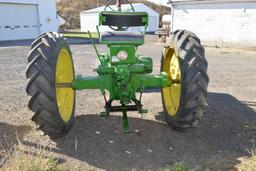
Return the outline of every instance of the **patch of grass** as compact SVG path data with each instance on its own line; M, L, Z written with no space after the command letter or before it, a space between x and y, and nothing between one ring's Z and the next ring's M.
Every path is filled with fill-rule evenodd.
M50 170L53 171L57 171L61 169L58 169L58 164L57 160L56 160L52 157L54 156L46 157L40 154L34 156L32 155L20 154L16 154L16 156L12 159L8 165L7 169L11 171L46 171Z
M27 148L21 144L19 140L19 144L14 147L14 152L8 156L9 160L6 165L5 164L4 170L11 171L60 171L58 168L58 161L55 159L54 159L53 155L48 156L44 155L42 149L37 150L39 151L33 152L29 152L25 149Z
M63 165L59 164L58 160L52 155L51 156L47 156L40 154L41 153L35 155L22 153L18 153L4 166L3 170L0 169L0 171L79 171L85 170L86 169L78 168L75 166Z
M247 158L245 158L241 159L241 162L238 167L239 171L255 171L256 167L256 148L255 148L250 151L251 157Z
M77 166L61 165L59 162L54 156L51 152L44 151L44 149L38 149L35 151L28 151L29 149L19 141L19 144L15 146L13 154L9 154L8 159L9 159L0 171L78 171L82 170L76 167Z
M60 33L63 34L64 37L69 38L90 38L89 34L87 32L75 33L70 33L66 32L68 33ZM98 38L98 34L96 33L91 33L92 37L94 38Z
M164 167L163 171L188 171L188 169L183 162L177 162L172 166L168 166Z

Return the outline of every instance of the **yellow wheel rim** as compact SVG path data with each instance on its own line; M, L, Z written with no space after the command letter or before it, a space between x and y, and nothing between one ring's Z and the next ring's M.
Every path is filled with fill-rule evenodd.
M179 83L173 83L171 87L164 88L162 89L163 97L163 102L166 110L170 116L174 117L176 114L179 108L180 102L181 88L181 84ZM175 53L175 51L171 48L165 52L163 62L163 71L167 73L169 78L172 80L182 81L181 80L181 71L180 67L179 58Z
M71 83L74 79L74 72L72 58L68 50L63 48L59 53L57 61L56 68L55 84L67 83ZM58 109L61 117L64 122L68 122L72 116L74 105L75 94L74 90L70 87L56 87L56 93Z

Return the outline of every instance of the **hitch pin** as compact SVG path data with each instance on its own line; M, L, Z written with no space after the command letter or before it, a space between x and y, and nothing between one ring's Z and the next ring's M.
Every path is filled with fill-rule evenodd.
M172 79L169 75L168 77L172 84L181 84L181 80L179 79Z
M178 79L171 79L172 84L181 84L181 81Z

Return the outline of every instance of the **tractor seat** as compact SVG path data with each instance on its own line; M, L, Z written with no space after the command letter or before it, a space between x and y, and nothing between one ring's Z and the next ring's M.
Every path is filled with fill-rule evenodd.
M105 44L118 43L126 43L139 44L143 44L144 42L144 34L139 32L120 31L106 31L108 32L103 32L101 35L101 43Z

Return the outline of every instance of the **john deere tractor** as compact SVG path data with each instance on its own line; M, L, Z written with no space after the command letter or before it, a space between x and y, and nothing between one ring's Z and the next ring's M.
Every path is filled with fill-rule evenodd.
M93 44L99 61L99 67L94 71L98 73L98 76L90 77L75 76L73 59L69 45L62 35L50 32L45 33L36 39L32 44L31 50L28 56L28 66L26 72L27 80L26 93L31 96L28 106L34 113L32 119L44 133L51 137L57 137L65 135L71 128L75 119L74 114L75 110L76 90L93 89L99 89L103 96L105 101L105 111L100 113L100 116L107 117L113 112L118 112L122 113L123 121L123 127L126 134L130 131L128 122L127 111L137 111L141 114L147 113L142 104L142 95L147 89L156 88L160 88L161 90L164 115L169 126L176 130L185 130L197 124L200 120L205 110L205 105L207 98L207 88L209 80L207 74L207 63L204 50L198 37L190 31L182 30L175 31L172 36L172 40L169 45L165 47L162 53L161 67L161 71L159 75L151 75L153 68L153 63L152 58L139 55L136 53L139 46L144 44L145 33L148 27L149 17L146 12L137 12L128 0L125 1L130 5L130 9L126 11L122 10L121 0L117 0L117 8L109 4L116 3L112 0L106 5L105 10L99 14L99 24L97 28L100 39L100 44L106 45L109 49L108 53L104 54L98 51L95 44ZM144 33L126 31L130 27L144 27ZM99 33L99 26L108 26L114 31L110 31ZM113 101L121 102L119 106L113 106ZM105 95L107 91L109 96ZM160 103L158 100L154 103Z

